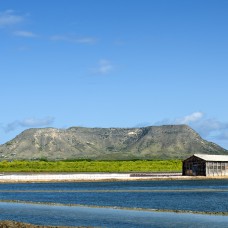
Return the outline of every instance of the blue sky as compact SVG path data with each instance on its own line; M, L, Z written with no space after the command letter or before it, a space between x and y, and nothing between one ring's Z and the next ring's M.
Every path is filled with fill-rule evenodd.
M67 128L73 126L96 127L129 127L170 124L188 124L204 138L214 142L228 149L228 108L227 104L228 66L228 1L224 0L120 0L49 0L43 1L19 0L0 0L0 70L1 82L0 86L1 108L0 131L0 143L5 143L27 128L36 127L48 127Z

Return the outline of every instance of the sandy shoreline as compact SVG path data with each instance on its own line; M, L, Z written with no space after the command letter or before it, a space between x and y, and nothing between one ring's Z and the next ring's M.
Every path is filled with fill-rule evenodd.
M23 173L9 173L11 174L5 173L7 174L0 174L0 183L4 183L27 182L80 182L95 181L93 182L100 181L132 181L155 180L186 180L209 179L228 179L228 176L215 177L191 176L182 176L181 173L169 174L171 173L158 173L154 174L136 173L94 173L57 173L40 173L36 174L32 173L31 174Z

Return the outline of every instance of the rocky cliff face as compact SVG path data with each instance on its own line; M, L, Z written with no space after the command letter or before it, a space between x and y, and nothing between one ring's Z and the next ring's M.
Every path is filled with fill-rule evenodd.
M195 153L216 154L227 154L228 151L213 143L203 140L196 132L186 125L168 125L166 126L154 126L142 128L91 128L73 127L65 130L52 128L34 129L30 129L23 132L12 140L0 146L0 160L24 159L28 160L39 159L59 160L68 159L158 159L181 158L185 158Z

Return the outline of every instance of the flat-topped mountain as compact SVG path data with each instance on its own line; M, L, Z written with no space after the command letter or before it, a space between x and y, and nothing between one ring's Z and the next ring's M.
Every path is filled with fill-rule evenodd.
M42 159L54 160L75 159L108 159L112 160L131 159L158 159L185 158L195 153L202 154L228 154L228 151L217 145L202 139L195 131L186 125L166 125L162 126L154 126L139 128L95 128L73 127L66 129L45 128L35 129L28 129L23 132L10 141L0 146L0 160L10 160L23 159L27 160Z

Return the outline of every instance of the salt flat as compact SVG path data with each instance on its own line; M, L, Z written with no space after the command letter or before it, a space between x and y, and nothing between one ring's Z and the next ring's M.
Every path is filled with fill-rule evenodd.
M200 179L209 178L207 177L198 177L186 176L182 176L181 173L156 173L152 174L144 173L138 174L140 173L47 173L40 173L36 174L32 173L14 173L6 174L2 173L4 174L0 174L0 182L56 182L62 182L67 181L71 182L82 181L123 181L146 180L167 180L190 179ZM226 177L222 177L220 178L224 178Z

